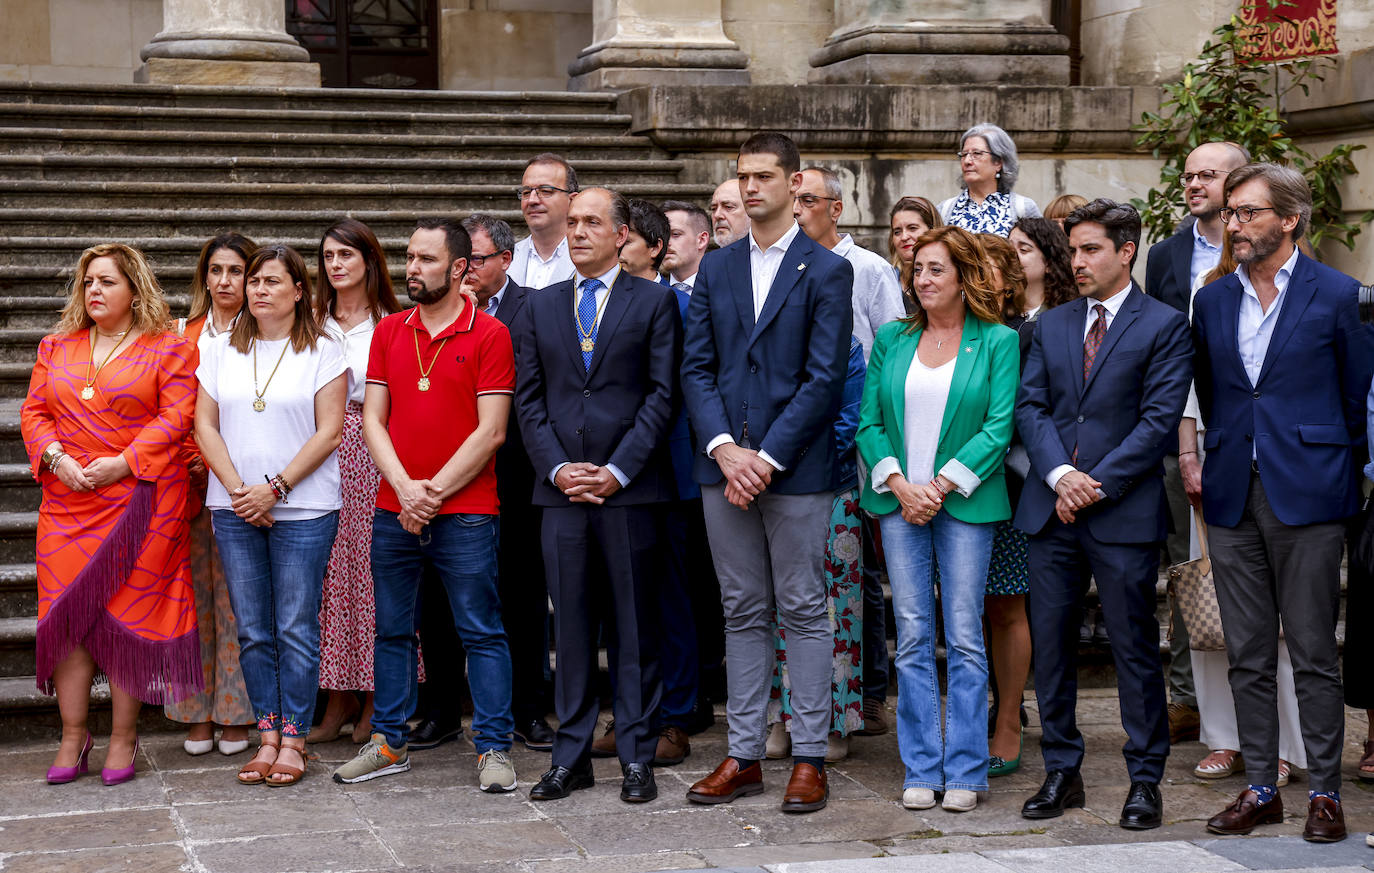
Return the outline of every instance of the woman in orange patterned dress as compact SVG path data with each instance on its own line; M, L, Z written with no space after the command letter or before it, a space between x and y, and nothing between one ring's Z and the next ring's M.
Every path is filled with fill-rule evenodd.
M166 330L169 309L142 254L121 244L102 244L83 252L57 331L43 339L21 415L25 448L43 492L37 532L38 610L36 673L39 690L56 695L63 724L62 743L47 781L68 782L85 772L92 742L87 726L90 689L97 671L109 678L114 721L101 780L110 785L133 779L137 753L136 723L141 702L164 704L193 694L202 684L195 613L187 560L187 472L182 445L193 423L196 346Z

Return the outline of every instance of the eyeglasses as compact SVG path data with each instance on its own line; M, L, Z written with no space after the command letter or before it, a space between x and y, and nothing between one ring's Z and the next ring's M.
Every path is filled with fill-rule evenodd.
M551 197L556 193L571 193L570 189L562 188L550 185L541 185L530 187L521 187L515 190L519 200L523 201L529 198L532 194L537 192L541 198L547 198Z
M1195 178L1204 184L1208 184L1217 179L1228 175L1230 171L1220 171L1212 169L1206 169L1195 172L1186 172L1182 174L1181 179L1185 185L1190 185Z
M807 208L813 208L823 201L840 202L840 198L817 195L807 193L796 195L794 198Z
M967 157L971 157L976 160L993 156L992 152L979 149L971 149L969 150L963 150L956 152L956 157L961 160Z
M471 254L468 259L469 266L474 269L481 269L486 261L490 259L499 257L503 252L498 251L494 251L486 254Z
M1256 214L1265 211L1276 211L1274 207L1257 207L1244 206L1236 208L1224 207L1219 210L1219 214L1223 223L1228 223L1233 216L1242 224L1251 222Z

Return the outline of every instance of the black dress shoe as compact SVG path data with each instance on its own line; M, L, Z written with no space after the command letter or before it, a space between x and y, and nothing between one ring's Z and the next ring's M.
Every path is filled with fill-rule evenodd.
M1022 817L1030 819L1047 819L1061 816L1066 808L1082 808L1085 802L1084 785L1079 771L1055 770L1048 773L1039 791L1024 803L1022 810Z
M425 719L410 735L408 745L409 750L425 750L435 748L443 744L458 739L462 734L461 724L454 724L442 723L433 719Z
M649 764L641 763L622 764L623 780L620 797L623 801L631 803L644 803L654 800L658 794L652 769Z
M548 751L552 750L555 738L555 732L548 724L545 718L539 716L522 725L518 723L513 733L515 738L524 744L527 749L538 751Z
M1162 823L1162 798L1158 784L1153 782L1137 781L1132 783L1122 811L1119 823L1122 828L1137 830L1146 830L1160 827Z
M583 766L575 769L558 766L553 767L542 775L539 782L530 790L529 799L538 801L562 799L568 797L572 791L589 788L595 784L590 762Z

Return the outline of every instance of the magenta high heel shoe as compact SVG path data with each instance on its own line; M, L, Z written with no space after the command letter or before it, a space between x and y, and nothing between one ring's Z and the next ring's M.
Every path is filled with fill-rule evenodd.
M116 769L102 768L101 775L102 783L107 786L118 785L132 780L136 773L136 764L139 747L139 738L136 739L131 762L127 767Z
M65 784L74 781L77 776L88 773L88 757L93 745L93 737L89 732L76 766L65 767L61 766L53 766L48 769L46 776L47 784Z

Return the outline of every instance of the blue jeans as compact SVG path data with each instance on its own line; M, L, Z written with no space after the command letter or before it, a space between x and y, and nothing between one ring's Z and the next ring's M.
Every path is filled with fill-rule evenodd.
M911 525L896 512L880 517L880 522L897 632L896 666L898 685L897 726L899 749L905 769L904 788L987 790L988 750L986 733L988 674L982 626L984 597L995 524L968 524L941 510L926 526ZM948 663L947 699L943 741L940 724L940 695L936 664L936 607L934 586L935 562L938 561Z
M371 554L376 610L374 731L384 735L388 744L396 748L408 742L407 720L414 713L418 695L416 617L422 570L427 561L434 568L447 593L455 627L467 655L468 679L474 710L472 729L477 753L509 749L514 725L511 708L512 670L497 583L498 520L496 515L444 514L435 517L418 536L403 530L396 513L378 508L374 517Z
M308 520L277 521L271 527L254 527L226 509L212 512L213 528L238 629L240 665L259 731L280 731L286 736L305 736L311 728L319 676L319 615L324 574L338 527L338 511Z

